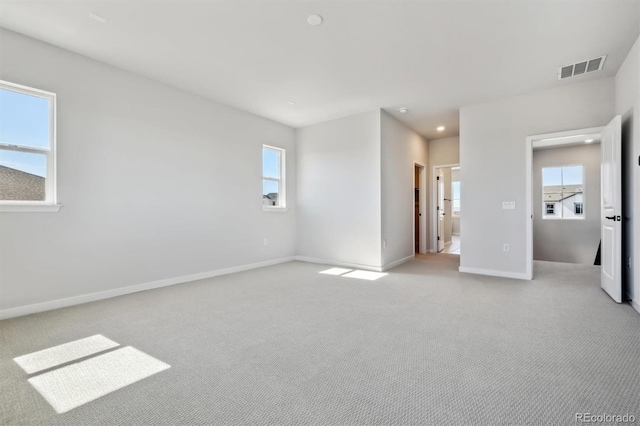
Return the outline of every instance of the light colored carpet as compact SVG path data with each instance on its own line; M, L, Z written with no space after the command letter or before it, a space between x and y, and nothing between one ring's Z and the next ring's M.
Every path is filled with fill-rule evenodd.
M426 255L391 270L387 276L371 281L317 273L328 266L294 262L121 297L0 322L0 424L120 425L255 424L299 425L402 424L574 424L575 412L640 415L640 315L628 305L616 305L599 287L598 267L536 262L533 282L461 274L457 272L458 255ZM60 415L26 382L29 377L13 360L17 356L98 334L132 346L169 364L171 368Z

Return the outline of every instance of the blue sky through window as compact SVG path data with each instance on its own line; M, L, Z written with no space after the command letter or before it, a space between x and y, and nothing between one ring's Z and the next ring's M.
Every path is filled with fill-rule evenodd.
M554 167L548 168L543 168L543 186L583 185L583 166L579 165L575 166Z
M40 148L49 148L49 116L50 100L5 89L0 89L0 142L15 145ZM1 165L44 177L46 173L46 159L44 155L2 150L0 150L0 165Z
M272 149L263 148L263 177L280 178L280 152ZM279 181L263 180L263 194L266 195L270 193L279 193Z
M279 170L280 158L280 152L267 148L263 148L263 176L266 177L279 178L280 176Z

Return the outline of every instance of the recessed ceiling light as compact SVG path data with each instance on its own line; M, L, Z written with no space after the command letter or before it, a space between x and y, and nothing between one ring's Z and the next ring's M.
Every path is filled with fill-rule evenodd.
M439 126L435 129L440 132L441 132L445 130L445 127L443 126Z
M585 143L591 143L595 140L591 139L587 139L586 141L585 139Z
M89 16L91 18L101 23L106 24L108 23L108 19L94 13L90 13Z
M312 26L318 26L322 24L323 22L323 17L319 15L315 14L308 16L307 22Z
M404 107L400 108L399 107L399 112L403 114L407 113L408 112L408 108Z
M288 101L288 104L292 105L296 105L296 102L292 101Z

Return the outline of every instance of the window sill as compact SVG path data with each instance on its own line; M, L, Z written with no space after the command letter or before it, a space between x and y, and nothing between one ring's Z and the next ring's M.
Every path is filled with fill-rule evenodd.
M62 206L61 204L28 204L0 204L0 212L11 213L36 212L58 212Z
M262 209L266 212L286 212L288 208L284 207L266 206L263 206Z

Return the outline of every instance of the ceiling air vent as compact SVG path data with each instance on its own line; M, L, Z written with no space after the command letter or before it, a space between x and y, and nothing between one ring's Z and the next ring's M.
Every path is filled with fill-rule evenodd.
M606 55L596 58L561 67L558 73L558 79L560 80L579 75L592 72L602 70L606 57Z

